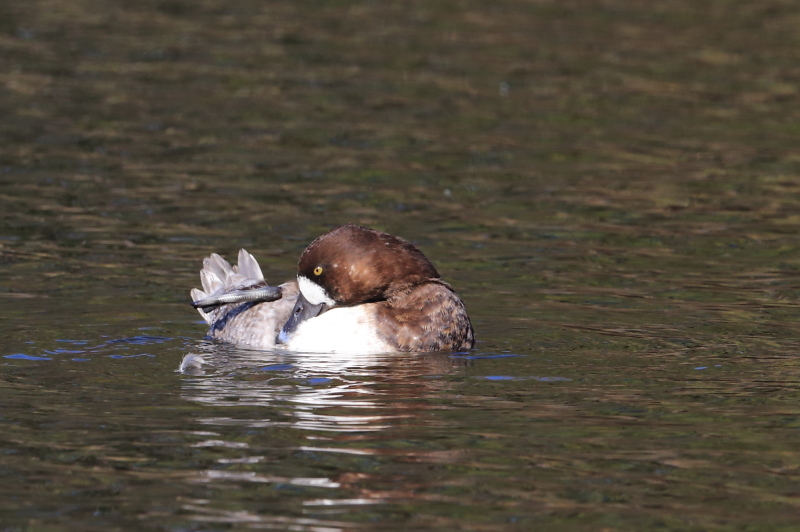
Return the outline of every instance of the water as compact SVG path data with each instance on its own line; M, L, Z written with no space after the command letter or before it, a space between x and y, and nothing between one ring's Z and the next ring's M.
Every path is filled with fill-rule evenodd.
M410 4L363 2L41 2L0 2L0 450L0 530L502 530L796 530L800 488L797 297L800 184L797 5L763 1L641 2L439 2ZM325 230L351 221L409 238L426 253L467 302L479 342L470 354L409 354L352 358L264 353L207 342L199 315L187 305L204 256L216 251L232 259L241 246L254 253L272 283L291 279L301 249Z

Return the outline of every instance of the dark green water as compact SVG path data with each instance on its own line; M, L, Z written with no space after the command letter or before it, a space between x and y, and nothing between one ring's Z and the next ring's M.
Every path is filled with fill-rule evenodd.
M792 2L755 1L279 2L41 0L0 5L0 531L128 530L197 531L267 529L313 531L389 530L786 531L800 529L800 324L800 68L800 5ZM480 342L469 355L407 355L351 358L278 355L207 343L199 316L187 304L204 255L249 249L273 283L291 279L301 249L323 231L350 221L401 235L418 245L465 298ZM187 354L205 363L190 372L177 371Z

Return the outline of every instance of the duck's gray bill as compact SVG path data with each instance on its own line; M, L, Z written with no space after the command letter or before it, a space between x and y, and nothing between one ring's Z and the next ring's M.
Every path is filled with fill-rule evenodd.
M316 305L310 304L300 291L298 295L296 303L289 318L282 328L278 337L279 341L286 339L291 335L302 322L318 316L327 310L327 304L321 303Z
M223 305L251 302L267 302L277 300L281 298L282 292L280 287L267 287L254 289L236 290L222 294L218 296L211 296L191 303L194 308L201 309L204 313L208 313Z

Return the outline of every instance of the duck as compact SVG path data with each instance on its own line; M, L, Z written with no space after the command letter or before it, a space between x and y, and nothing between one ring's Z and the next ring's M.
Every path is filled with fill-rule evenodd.
M299 257L296 279L271 287L265 280L257 260L245 249L240 250L236 266L215 253L204 259L200 274L202 289L191 289L192 303L209 326L208 337L235 345L257 349L315 353L368 353L462 351L470 350L475 344L474 331L464 303L452 287L442 279L433 264L417 247L400 237L354 224L337 227L313 240Z

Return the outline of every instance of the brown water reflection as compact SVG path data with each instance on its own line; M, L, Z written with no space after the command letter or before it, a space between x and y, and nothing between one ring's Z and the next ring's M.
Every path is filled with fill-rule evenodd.
M770 0L450 2L408 3L36 0L0 3L0 479L0 530L16 530L429 529L528 530L795 530L800 472L796 446L798 426L798 208L800 204L798 5ZM479 342L468 358L407 356L351 361L243 351L208 343L187 298L204 256L250 249L271 282L289 280L304 245L330 227L347 222L366 224L411 240L426 253L467 302ZM206 362L175 371L188 354L205 357Z

